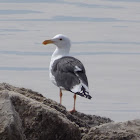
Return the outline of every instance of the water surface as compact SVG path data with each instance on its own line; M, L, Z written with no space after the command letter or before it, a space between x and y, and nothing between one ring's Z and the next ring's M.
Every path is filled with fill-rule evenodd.
M50 98L59 102L59 89L52 84L49 79L49 71L48 71L51 55L55 48L53 45L43 46L42 43L45 39L48 39L59 33L69 36L72 41L71 55L81 60L85 66L89 83L90 94L93 97L91 101L78 96L76 106L77 110L86 113L99 115L109 117L117 121L123 121L125 120L139 118L140 114L140 93L140 38L139 40L140 32L140 28L139 24L140 20L140 9L139 0L104 0L94 1L90 0L85 2L78 1L48 0L26 0L22 1L14 0L0 0L0 43L1 41L0 50L0 76L1 74L0 82L6 82L16 86L28 88L38 91L48 98ZM64 92L63 100L63 104L69 111L73 105L73 94L68 92Z

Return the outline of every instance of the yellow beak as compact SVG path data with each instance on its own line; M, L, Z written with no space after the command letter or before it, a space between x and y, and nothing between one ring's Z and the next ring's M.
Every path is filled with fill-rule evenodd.
M45 44L44 45L55 43L51 40L46 40L41 44Z

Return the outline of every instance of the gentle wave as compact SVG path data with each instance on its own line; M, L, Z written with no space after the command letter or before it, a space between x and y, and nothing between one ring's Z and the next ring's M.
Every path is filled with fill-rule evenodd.
M1 72L2 71L4 70L11 71L48 71L48 68L44 67L43 68L35 67L0 67Z
M140 0L106 0L106 1L119 2L140 2Z
M80 55L140 55L140 52L71 52L71 55L75 55L73 56ZM0 54L15 55L19 55L23 56L21 55L26 56L51 56L52 54L52 52L29 52L15 51L0 51Z
M12 0L13 3L49 3L64 4L73 5L78 7L93 8L112 8L110 9L114 8L113 9L115 8L120 9L121 8L125 8L122 6L115 5L107 4L109 5L105 4L104 5L102 4L94 4L90 3L90 4L82 2L73 2L61 0L38 0L40 1L36 0L26 0L22 1L16 0ZM11 3L11 0L0 0L0 3Z
M113 41L87 41L81 42L83 41L79 42L73 42L73 44L123 44L121 45L126 44L127 44L131 45L129 44L134 45L140 45L140 42L133 42L135 41L131 42L127 41L128 42L123 41L125 42L119 42L115 41L117 42Z
M35 56L33 55L38 56L47 56L45 55L50 56L52 55L52 52L29 52L15 51L0 51L0 54L4 54L13 55L24 55Z
M38 13L43 13L39 11L25 10L0 10L0 15L6 15L19 14L25 14Z
M0 21L35 21L33 22L37 21L35 22L42 21L47 21L49 22L52 21L50 22L55 21L60 22L64 21L68 21L69 23L69 21L78 22L128 22L139 23L140 21L140 20L123 20L115 18L101 18L85 17L78 17L70 16L66 16L58 15L60 16L55 16L49 19L45 18L46 19L42 18L44 19L39 18L41 19L32 18L34 19L29 18L31 19L0 19Z

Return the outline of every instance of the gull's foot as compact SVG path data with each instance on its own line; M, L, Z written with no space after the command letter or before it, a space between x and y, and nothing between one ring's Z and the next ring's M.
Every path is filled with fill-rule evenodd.
M68 112L72 113L76 112L76 110L74 109Z

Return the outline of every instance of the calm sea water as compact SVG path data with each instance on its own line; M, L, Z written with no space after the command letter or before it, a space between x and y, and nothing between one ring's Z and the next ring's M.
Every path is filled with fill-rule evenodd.
M70 0L65 1L61 0L24 0L24 2L20 2L17 0L0 0L0 82L6 82L16 86L29 88L37 91L41 93L45 96L59 102L59 89L50 82L48 70L51 55L55 48L53 45L43 46L42 43L45 39L48 39L59 33L67 35L72 41L71 55L81 60L85 66L89 83L90 93L93 98L90 100L78 97L76 106L77 110L86 113L99 115L109 117L116 121L121 121L138 118L140 117L140 25L140 0L94 0L96 1L90 0L85 2ZM68 92L64 92L63 100L63 104L68 110L72 109L73 103L73 94Z

